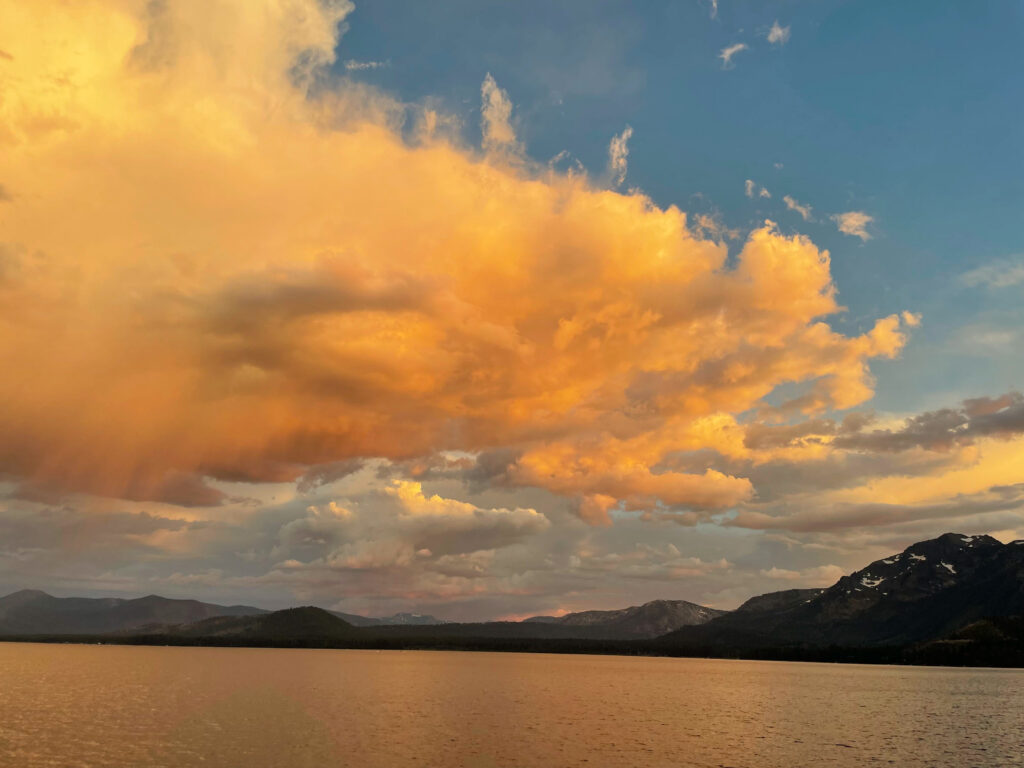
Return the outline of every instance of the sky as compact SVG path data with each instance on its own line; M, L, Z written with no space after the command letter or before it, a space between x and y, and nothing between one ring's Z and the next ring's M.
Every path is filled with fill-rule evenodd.
M1024 3L710 0L422 3L392 0L0 0L0 591L37 587L59 595L162 595L273 607L308 603L371 616L415 610L454 620L512 618L680 598L728 610L764 591L825 585L872 560L949 530L1024 539L1024 153L1020 148Z

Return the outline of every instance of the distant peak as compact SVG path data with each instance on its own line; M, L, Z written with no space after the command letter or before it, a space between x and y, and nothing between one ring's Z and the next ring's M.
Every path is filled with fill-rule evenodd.
M150 594L145 596L128 600L128 602L135 604L146 604L170 602L170 599L156 594Z
M44 591L33 589L22 589L7 595L3 598L4 600L14 598L22 599L44 597L53 597Z
M690 606L696 608L704 608L706 607L686 600L656 599L640 605L641 608L646 607L671 607Z
M917 542L906 548L905 554L914 554L936 549L947 550L963 550L993 547L1003 547L1002 543L993 537L983 534L970 535L959 533L949 532L932 539Z

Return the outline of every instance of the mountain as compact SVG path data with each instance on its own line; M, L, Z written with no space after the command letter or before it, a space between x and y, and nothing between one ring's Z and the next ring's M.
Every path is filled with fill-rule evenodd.
M444 624L449 622L429 615L410 613L398 613L384 617L369 617L334 611L328 612L356 627L410 625L423 626Z
M352 626L361 627L379 626L383 624L384 620L380 618L368 617L360 615L345 613L331 610L327 612L333 616L341 619Z
M983 664L1024 665L1024 540L1005 545L990 537L949 533L911 546L900 553L876 561L823 589L788 590L756 596L728 614L684 601L659 600L613 611L586 611L559 616L537 616L521 622L437 623L434 617L406 614L377 619L303 607L270 613L246 606L223 606L151 596L135 600L59 598L28 589L0 599L0 635L94 636L101 641L182 644L272 645L351 648L415 648L739 656L834 661L877 661L891 663Z
M685 626L700 625L726 613L725 612L681 600L655 600L642 605L614 610L594 610L567 614L559 617L547 616L537 616L526 619L524 623L544 624L580 628L580 633L567 636L598 637L613 639L654 638Z
M309 645L329 644L356 636L360 630L326 610L310 606L305 606L256 615L242 616L218 616L178 626L153 628L154 634L183 639L202 639L218 641L238 641L246 643L296 644Z
M988 618L972 623L942 638L924 643L906 650L905 659L914 663L933 665L1024 667L1024 616Z
M396 625L412 625L419 626L436 625L448 623L447 621L435 618L434 616L421 614L409 613L397 613L390 616L379 619L381 625L393 626Z
M108 598L58 598L38 590L23 590L0 598L0 635L71 634L101 634L130 631L149 625L190 623L215 616L242 616L266 613L260 609L248 606L226 606L204 603L194 600L177 600L152 595L136 599Z
M916 543L900 553L874 562L817 594L792 590L758 597L736 611L696 627L685 627L661 639L662 643L694 647L750 647L901 646L940 638L982 618L1011 616L1024 613L1024 541L1005 545L990 537L947 533L937 538Z
M737 612L746 614L751 613L776 612L796 607L817 597L824 592L825 588L813 588L811 589L793 589L774 592L752 597L736 609Z
M433 647L438 644L444 647L455 647L462 641L474 641L499 643L510 641L527 644L532 641L603 641L621 642L653 638L684 625L708 621L724 612L683 601L656 600L642 605L617 610L580 612L558 617L535 617L519 622L505 621L470 623L439 622L432 617L412 614L398 614L373 625L356 625L357 636L367 644L382 643L390 647Z
M0 635L53 635L122 633L191 624L214 617L257 616L271 612L256 607L240 605L226 606L191 600L171 599L153 595L135 599L109 598L58 598L38 590L22 590L0 598ZM434 625L447 623L432 616L410 613L398 613L391 616L376 618L328 611L351 626Z

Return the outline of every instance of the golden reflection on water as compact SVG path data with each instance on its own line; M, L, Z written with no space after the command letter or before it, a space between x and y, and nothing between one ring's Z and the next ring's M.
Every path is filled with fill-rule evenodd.
M0 766L370 766L464 766L468 768L540 766L772 766L893 764L1017 766L1024 752L1024 673L1014 671L855 666L619 657L517 654L134 647L0 643Z

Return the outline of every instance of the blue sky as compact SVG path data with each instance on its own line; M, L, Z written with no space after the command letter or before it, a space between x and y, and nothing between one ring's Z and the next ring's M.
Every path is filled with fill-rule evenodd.
M994 290L962 284L958 276L989 263L1024 258L1024 153L1019 143L1024 116L1024 81L1019 75L1024 3L843 1L781 2L721 0L714 15L711 2L455 2L440 4L371 0L357 4L338 49L340 73L349 60L385 62L380 68L349 73L395 93L404 101L437 100L464 119L468 137L477 132L480 82L489 71L515 104L516 126L532 157L544 160L566 150L595 175L605 167L609 138L632 126L627 186L637 186L661 205L674 204L689 212L719 212L724 223L745 233L770 217L785 231L804 233L831 252L841 302L850 310L833 323L846 332L861 331L879 316L909 308L924 318L899 363L879 363L876 407L903 412L930 407L955 397L1020 387L1024 381L1024 342L1010 333L1024 325L1021 284ZM862 209L874 218L869 242L837 232L829 213ZM805 221L782 203L785 195L813 208L813 221ZM748 177L769 190L773 198L750 200L743 193ZM774 23L790 30L787 42L771 44L766 36ZM725 69L719 52L739 42L747 45ZM972 345L970 333L1006 328L1005 337L988 332L988 344Z

